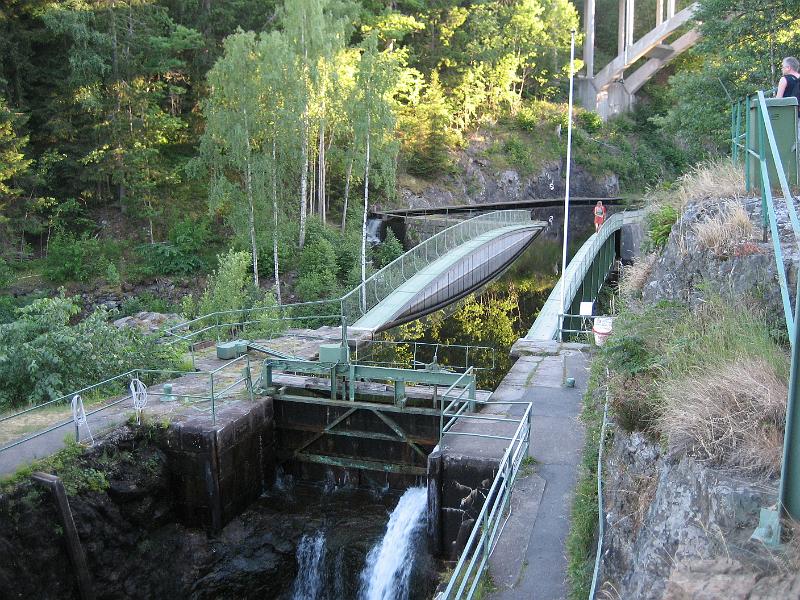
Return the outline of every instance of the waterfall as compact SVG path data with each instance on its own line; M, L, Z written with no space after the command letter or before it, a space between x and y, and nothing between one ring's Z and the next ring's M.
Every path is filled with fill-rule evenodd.
M293 586L292 600L316 600L323 597L326 593L326 586L324 566L325 544L325 534L321 531L314 536L308 535L303 536L297 548L296 555L298 566L298 573Z
M383 222L381 218L369 218L367 222L366 233L367 242L371 245L375 245L381 243L381 239L380 235Z
M400 499L397 506L391 514L383 539L371 549L366 558L364 570L361 575L361 586L360 597L364 600L408 600L410 581L416 555L414 546L425 521L427 502L427 488L421 487L408 489Z

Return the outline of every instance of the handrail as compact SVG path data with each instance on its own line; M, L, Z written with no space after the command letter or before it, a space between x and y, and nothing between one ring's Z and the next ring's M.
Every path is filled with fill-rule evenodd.
M778 179L778 183L786 205L796 243L800 246L800 222L795 205L795 200L788 183L772 125L767 108L764 92L760 90L753 97L748 95L734 103L735 109L732 108L731 142L732 154L737 162L742 155L759 160L759 169L760 191L762 199L762 216L765 232L769 228L775 257L785 323L791 344L794 344L796 315L793 314L787 278L785 270L774 199L772 193L773 186L771 181L766 149L768 144L771 157L771 161ZM757 152L750 148L754 125L758 129L757 133L758 137ZM751 184L749 164L745 161L746 184L749 190ZM745 133L740 133L742 108L745 112ZM752 101L756 110L755 123L750 111Z
M527 210L506 210L492 212L467 219L449 227L433 235L376 272L352 290L341 297L342 312L348 318L348 322L353 323L384 299L401 284L407 281L423 268L457 246L486 232L531 221L531 213Z
M209 395L197 394L179 394L186 399L191 398L198 402L210 402L210 409L212 416L212 423L216 424L217 402L224 398L229 391L244 383L252 401L252 382L249 356L244 355L230 361L211 371L171 369L133 369L63 395L41 404L0 417L0 423L12 421L22 416L60 403L65 404L74 397L121 380L128 382L144 375L168 375L180 377L187 376L208 376L210 383L210 391ZM0 447L1 453L73 423L73 418L58 421L58 422L32 434L12 441ZM215 392L215 379L221 371L240 361L246 364L243 375L222 389ZM100 413L131 399L131 394L124 394L116 399L105 398L102 405L85 413L87 417ZM147 391L150 396L166 396L165 392Z
M480 584L482 575L502 529L503 517L510 504L511 491L523 460L527 454L530 442L530 420L533 406L529 403L522 403L528 405L508 445L498 466L497 472L456 566L444 592L437 596L437 600L456 600L472 598Z
M752 536L768 545L780 544L781 518L785 512L793 519L800 519L800 487L796 478L797 466L800 461L800 442L797 438L797 433L800 429L800 413L797 409L798 395L800 388L800 328L797 321L800 311L800 283L796 291L796 306L792 308L780 239L769 168L766 155L766 142L769 146L771 158L791 223L796 243L800 246L800 220L797 216L795 201L788 184L767 108L764 92L758 90L755 119L750 115L751 95L747 96L736 103L736 111L732 110L731 142L733 158L738 161L741 156L756 158L759 162L760 187L764 236L765 243L767 226L771 234L787 331L792 350L779 489L775 506L761 509L759 526ZM754 120L758 129L758 152L751 150ZM749 160L744 160L746 189L751 190ZM744 136L740 133L742 107L745 111L745 127ZM797 150L797 136L795 132L795 153Z

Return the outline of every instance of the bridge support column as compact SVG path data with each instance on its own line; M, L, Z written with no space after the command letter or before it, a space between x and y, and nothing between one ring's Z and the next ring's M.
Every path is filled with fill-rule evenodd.
M596 11L595 0L585 0L584 7L584 43L583 58L586 68L586 78L592 78L594 74L594 55L595 33L595 15Z

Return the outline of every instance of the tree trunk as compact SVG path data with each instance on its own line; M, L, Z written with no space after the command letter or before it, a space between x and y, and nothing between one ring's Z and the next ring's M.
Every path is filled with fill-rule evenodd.
M370 116L368 112L367 119L365 161L364 201L364 207L362 225L361 272L362 285L361 286L361 294L362 312L366 314L366 289L365 285L366 277L366 244L368 201L369 171L370 171L370 127L371 123Z
M347 170L344 198L344 203L342 216L341 229L342 233L344 233L346 229L346 223L351 180L354 159L351 155Z
M304 248L306 231L307 211L308 173L308 139L309 135L308 110L307 104L303 116L303 129L301 147L302 160L301 177L300 221L299 239L298 244L300 249Z
M247 153L246 158L246 168L245 179L249 213L249 228L252 251L254 286L259 289L258 263L258 259L254 212L254 201L252 185L251 149L249 135L249 128L247 115L247 111L245 108L243 112L245 128L246 144Z
M274 273L276 297L278 304L282 304L279 274L278 241L278 216L277 193L277 173L276 150L276 140L273 136L272 157L272 189L273 211L273 223L274 227L273 234L273 249Z
M317 169L318 173L318 177L317 190L319 209L322 221L326 223L325 194L325 125L323 120L320 125L318 155L318 165Z

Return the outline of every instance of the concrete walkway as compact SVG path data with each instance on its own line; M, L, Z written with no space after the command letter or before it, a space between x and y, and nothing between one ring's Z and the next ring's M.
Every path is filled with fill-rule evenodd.
M583 394L587 388L590 356L574 344L560 344L540 345L537 350L552 353L521 356L495 394L494 399L525 400L533 404L532 440L530 454L536 460L533 470L517 481L512 500L512 513L490 559L490 572L498 590L490 596L494 600L561 600L567 597L565 543L569 528L569 517L584 440L584 428L579 419ZM575 388L562 388L562 358L566 360L568 375L577 379Z

